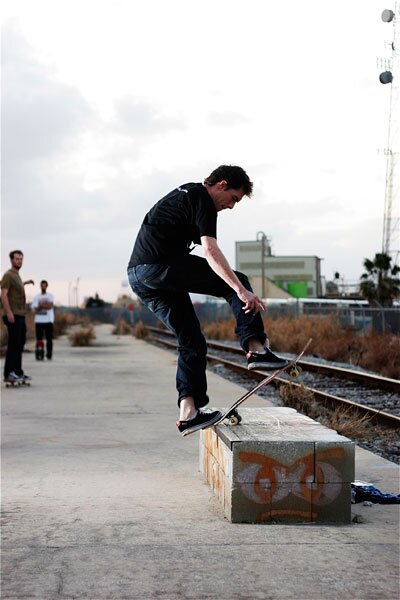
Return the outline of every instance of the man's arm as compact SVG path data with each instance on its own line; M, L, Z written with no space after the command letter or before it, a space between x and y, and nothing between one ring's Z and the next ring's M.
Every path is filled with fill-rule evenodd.
M204 256L212 269L236 292L239 298L244 304L243 310L247 313L252 312L257 313L261 310L265 310L265 303L256 295L245 288L236 275L230 266L226 258L219 247L216 239L208 236L202 236L201 240Z
M41 303L35 310L39 312L41 310L49 310L53 308L53 304L52 302L48 302L46 303Z
M6 288L2 288L1 291L1 299L7 318L10 323L14 323L15 321L14 315L9 304L8 293L9 290Z
M23 285L26 285L30 284L34 285L34 281L31 279L29 280L27 280L23 282Z

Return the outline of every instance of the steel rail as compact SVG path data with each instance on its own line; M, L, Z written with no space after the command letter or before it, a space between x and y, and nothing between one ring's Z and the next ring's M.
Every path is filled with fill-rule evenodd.
M311 391L318 402L327 404L331 406L336 406L340 405L367 415L372 419L378 421L383 425L393 428L400 427L400 417L342 398L306 386L302 386L306 389ZM222 364L231 370L239 373L251 379L260 381L266 377L265 372L254 370L248 370L247 367L220 357L212 354L207 353L207 360ZM153 335L149 336L150 341L160 343L168 347L176 350L177 346L176 342L167 340ZM302 384L295 383L279 377L277 377L271 382L278 386L291 384L299 388Z

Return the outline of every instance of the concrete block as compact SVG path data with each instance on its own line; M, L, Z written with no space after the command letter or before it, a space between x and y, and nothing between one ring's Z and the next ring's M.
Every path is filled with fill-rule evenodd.
M245 442L233 445L232 453L233 457L232 478L234 482L240 481L253 482L260 480L281 483L310 481L315 482L314 461L314 443L299 441L270 441L266 438L265 442Z
M343 440L329 442L325 440L315 442L315 483L331 483L344 482L351 483L355 478L355 446L353 442L349 441L341 441Z
M298 522L349 523L351 518L351 491L350 484L354 479L354 445L350 440L298 413L292 409L273 408L241 409L244 424L234 427L221 425L202 431L200 435L200 469L222 505L227 518L233 522L261 523L266 522L293 523ZM279 426L273 427L272 423L276 422L279 414Z
M351 519L351 483L339 483L333 483L319 484L317 483L311 484L311 504L313 516L313 521L321 523L350 523Z

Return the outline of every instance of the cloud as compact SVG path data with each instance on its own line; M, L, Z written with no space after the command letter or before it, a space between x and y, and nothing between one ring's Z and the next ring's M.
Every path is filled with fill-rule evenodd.
M80 133L93 116L89 106L83 97L74 87L58 82L50 70L31 58L32 51L12 22L8 22L3 32L3 88L2 111L3 144L2 153L2 188L4 220L7 224L7 239L41 238L48 233L76 226L77 218L71 200L73 196L79 202L84 194L76 181L70 179L62 167L73 148Z
M163 133L173 130L182 130L186 127L183 116L181 118L166 116L161 109L148 102L130 96L118 99L115 103L115 109L121 130L129 134L144 135Z
M208 121L211 126L234 127L247 124L251 121L242 114L236 112L230 111L210 111L208 114Z
M56 81L50 69L41 65L31 57L32 50L12 23L8 22L3 31L2 69L3 73L2 122L3 132L3 152L5 159L5 168L17 170L24 162L47 159L62 151L68 142L82 127L92 114L87 103L76 88Z

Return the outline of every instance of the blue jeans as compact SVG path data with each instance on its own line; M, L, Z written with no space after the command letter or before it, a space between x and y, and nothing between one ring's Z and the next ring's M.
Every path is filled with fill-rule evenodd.
M176 379L176 385L178 393L178 406L181 398L193 396L197 409L208 404L206 370L206 362L207 346L188 292L226 298L236 319L235 331L242 347L246 352L248 339L256 338L264 345L266 336L260 314L244 314L242 302L232 288L225 283L211 268L204 258L189 254L171 264L166 265L156 264L142 264L128 269L128 277L132 290L166 327L176 335L178 342L178 363ZM252 291L247 277L239 272L235 272L246 289Z

